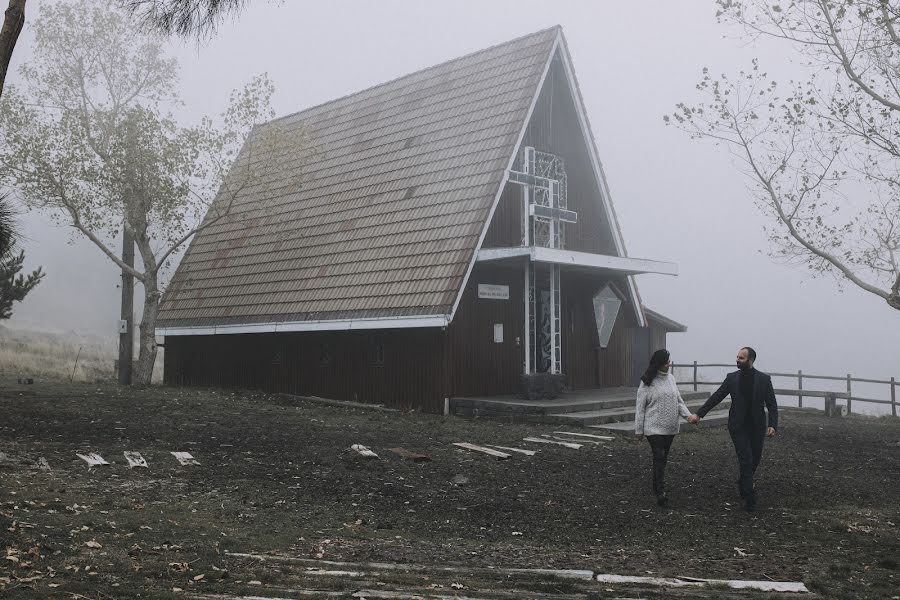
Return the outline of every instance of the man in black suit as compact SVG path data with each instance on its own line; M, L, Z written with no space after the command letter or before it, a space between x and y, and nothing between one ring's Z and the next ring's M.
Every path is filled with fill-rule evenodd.
M751 512L756 509L757 501L753 483L753 476L760 462L764 438L775 436L778 425L778 410L770 375L757 371L753 366L757 355L752 347L744 347L739 350L736 360L738 370L727 375L723 383L697 412L688 419L694 425L727 396L731 395L731 407L729 412L728 427L738 459L740 472L739 489L747 511ZM768 418L764 409L768 409Z

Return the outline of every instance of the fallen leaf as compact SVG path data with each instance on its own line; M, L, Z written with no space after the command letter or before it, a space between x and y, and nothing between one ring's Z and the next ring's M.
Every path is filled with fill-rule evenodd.
M201 581L205 578L205 574L201 574L193 577L193 580L196 581Z
M85 542L85 546L86 546L93 549L98 549L102 548L102 545L94 540L90 540L90 541Z

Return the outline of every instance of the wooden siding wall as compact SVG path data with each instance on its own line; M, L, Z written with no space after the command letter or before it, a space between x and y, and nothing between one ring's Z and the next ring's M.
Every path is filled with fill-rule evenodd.
M480 264L474 269L456 316L449 329L448 352L450 359L451 393L455 396L487 395L517 393L520 389L520 377L523 371L524 317L524 284L523 265L507 267ZM568 272L562 276L562 323L564 338L562 365L569 389L583 389L631 385L636 364L645 364L648 356L635 356L638 336L648 334L646 329L637 327L633 312L627 302L620 308L607 349L599 348L591 299L594 293L609 282L581 272ZM510 297L508 301L481 299L477 297L477 283L490 283L510 286ZM504 323L504 340L502 344L493 343L493 323Z
M522 187L515 184L507 184L504 189L483 242L482 247L516 247L522 245L521 219L522 211Z
M631 368L626 384L635 387L639 386L639 379L646 369L653 351L652 344L652 330L648 327L634 327L629 330L631 341L631 353L632 357Z
M617 255L611 229L602 208L601 198L588 151L588 142L582 134L574 102L565 79L565 72L558 60L554 60L521 144L564 157L568 179L568 209L578 212L578 224L566 224L566 248L577 251L610 255ZM639 365L647 362L648 329L638 328L632 304L626 299L620 310L607 348L599 348L591 301L594 293L608 282L584 273L564 273L562 285L563 326L566 337L563 349L563 372L567 375L569 388L576 389L636 385L634 374ZM484 247L520 246L522 188L512 183L504 190L483 243ZM648 341L652 347L660 339L657 335ZM619 289L626 290L625 281L618 281ZM521 168L517 161L515 168Z
M651 324L651 353L657 350L666 348L667 341L666 337L667 333L666 330L654 324Z
M599 281L589 279L582 275L564 273L561 278L561 292L564 346L562 356L562 368L568 379L569 389L587 389L602 386L598 361L598 342L591 298L602 285Z
M615 244L611 234L611 228L603 212L598 188L584 137L581 131L574 102L568 88L563 67L558 60L554 59L521 145L534 147L540 151L549 152L563 157L568 178L567 185L568 209L578 212L578 223L566 225L566 249L608 255L616 255ZM507 184L483 243L483 247L521 246L520 229L522 190L517 184ZM517 158L515 169L522 169Z
M625 300L618 313L607 348L600 348L597 333L592 301L593 295L611 281L587 275L582 272L563 273L562 280L563 326L564 330L563 371L567 376L569 389L583 389L631 385L634 360L643 361L644 357L635 357L635 334L638 330L630 304ZM617 282L620 289L624 287L624 281Z
M625 310L620 309L609 341L606 348L597 348L597 358L600 375L600 387L615 387L628 385L628 380L632 364L632 339L629 328L626 324Z
M442 413L447 383L445 364L446 333L437 329L413 329L349 332L324 332L166 337L164 383L171 385L235 387L383 404L392 407ZM376 339L382 339L383 363L376 363ZM327 357L323 355L323 345L327 345Z
M479 264L474 268L454 319L448 330L448 352L451 359L451 391L454 396L465 396L515 393L519 391L524 358L524 301L524 264L517 267L501 267ZM478 299L478 283L487 284L509 285L510 300ZM492 326L497 323L503 323L504 338L502 343L494 343Z

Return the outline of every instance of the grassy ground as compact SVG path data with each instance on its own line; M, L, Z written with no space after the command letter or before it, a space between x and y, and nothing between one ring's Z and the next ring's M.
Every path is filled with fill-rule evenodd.
M289 402L259 394L167 388L125 390L106 384L38 384L24 387L5 380L0 395L0 559L0 596L12 598L162 598L201 594L292 596L284 590L301 588L350 592L363 586L358 579L312 572L307 565L232 556L228 553L258 553L281 557L360 562L377 561L460 567L579 568L614 574L801 581L824 598L892 598L900 596L900 420L887 418L827 419L816 413L784 412L779 436L767 444L757 485L762 502L758 514L741 512L736 492L736 461L725 429L686 430L674 443L668 472L671 508L657 509L649 492L649 448L631 435L576 450L523 443L521 438L557 430L550 426L514 425L417 414L384 413ZM514 597L623 597L623 589L551 579L495 578L436 571L432 573L377 573L369 583L484 595L514 588ZM498 461L452 447L458 441L539 448L537 456ZM431 456L431 462L407 462L386 449L399 446ZM75 453L98 452L114 464L90 469ZM122 452L141 451L151 467L128 470ZM381 460L363 460L347 448L357 442L379 452ZM201 465L180 466L171 451L190 451ZM670 597L670 593L630 590L628 597ZM724 590L702 597L729 597Z
M82 383L102 382L115 378L114 363L118 358L118 349L116 336L106 338L72 332L66 333L37 331L24 329L13 329L0 325L0 376L17 380L21 377L42 380L71 381ZM163 349L160 347L153 375L153 382L161 382Z

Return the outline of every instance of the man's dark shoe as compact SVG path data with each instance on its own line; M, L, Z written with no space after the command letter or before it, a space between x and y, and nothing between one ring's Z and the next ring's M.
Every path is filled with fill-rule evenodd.
M748 496L745 500L745 510L750 513L757 511L757 501L755 496Z
M663 507L667 505L669 500L667 495L664 493L657 495L657 502L658 506Z

